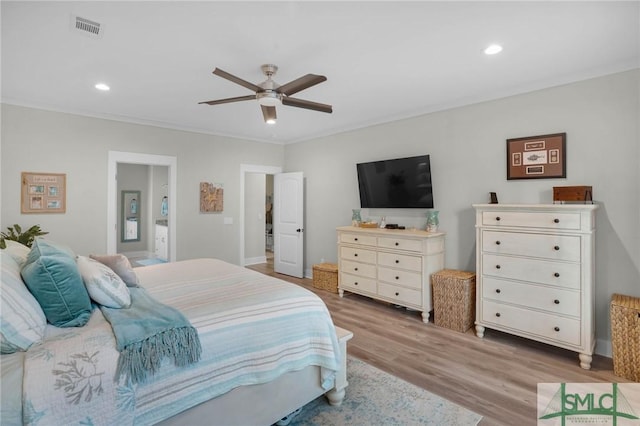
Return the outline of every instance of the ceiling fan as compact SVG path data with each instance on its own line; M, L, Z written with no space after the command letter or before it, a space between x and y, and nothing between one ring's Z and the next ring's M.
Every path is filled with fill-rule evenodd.
M317 111L328 113L332 113L332 106L329 105L291 97L291 95L318 84L327 80L325 76L310 74L304 76L283 85L277 84L272 78L278 70L278 66L271 64L266 64L261 66L262 72L268 77L265 81L256 85L217 68L213 69L213 74L245 87L255 92L255 94L251 95L215 100L199 102L199 104L215 105L234 102L256 99L260 105L262 110L265 122L273 125L276 121L276 106L280 104Z

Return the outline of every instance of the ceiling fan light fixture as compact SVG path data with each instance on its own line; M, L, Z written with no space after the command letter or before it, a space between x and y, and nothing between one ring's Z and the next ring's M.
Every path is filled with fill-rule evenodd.
M488 46L484 51L485 54L490 55L494 55L501 52L503 49L501 45L495 44L491 44L493 45Z
M273 91L266 91L264 92L260 92L255 95L257 99L259 104L263 106L276 106L281 105L281 96L277 92Z

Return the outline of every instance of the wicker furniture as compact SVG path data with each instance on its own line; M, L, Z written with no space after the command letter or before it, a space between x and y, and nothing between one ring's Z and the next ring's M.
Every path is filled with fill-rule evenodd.
M581 368L590 369L595 343L594 305L595 255L594 242L596 205L572 204L534 205L481 204L473 206L476 210L477 278L476 334L482 338L486 327L517 335L578 352Z
M419 310L425 323L429 321L432 304L430 276L444 267L444 233L438 232L432 233L419 230L369 229L358 227L347 226L338 228L339 284L339 296L343 296L345 290L397 305Z
M434 315L434 321L435 325L447 328L461 332L465 332L474 325L475 313L475 273L455 270L446 269L433 274L431 278L433 295Z
M329 263L322 263L320 264L313 265L313 287L329 291L333 293L338 293L338 268L337 264Z
M610 311L614 371L614 374L636 382L640 382L640 298L617 294L613 294L611 302Z

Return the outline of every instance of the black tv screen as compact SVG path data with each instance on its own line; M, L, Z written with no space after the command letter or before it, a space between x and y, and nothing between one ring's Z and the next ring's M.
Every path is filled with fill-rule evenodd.
M422 155L413 157L394 159L357 164L357 169L361 208L433 208L433 198L429 155Z

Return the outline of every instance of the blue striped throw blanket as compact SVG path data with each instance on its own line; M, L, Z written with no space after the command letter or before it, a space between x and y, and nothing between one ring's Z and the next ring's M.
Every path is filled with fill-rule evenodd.
M123 377L133 383L143 383L147 378L149 374L153 375L159 369L164 358L169 358L175 365L180 367L199 362L202 349L197 331L180 311L172 307L162 304L151 297L144 288L137 288L129 287L132 303L129 309L117 309L100 306L105 319L111 324L116 340L117 349L120 353L115 377L116 381Z

